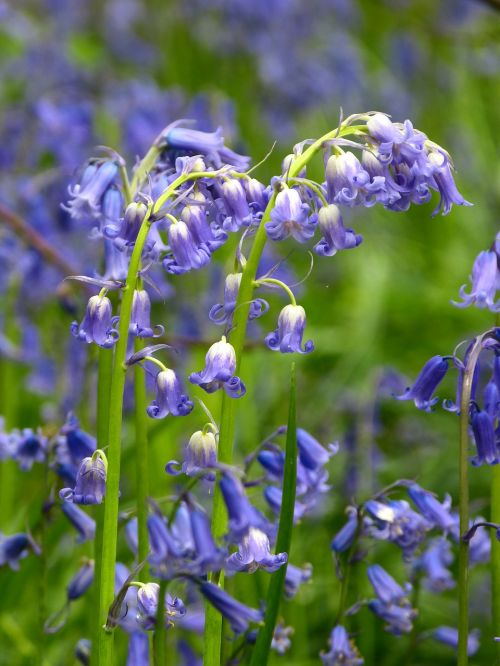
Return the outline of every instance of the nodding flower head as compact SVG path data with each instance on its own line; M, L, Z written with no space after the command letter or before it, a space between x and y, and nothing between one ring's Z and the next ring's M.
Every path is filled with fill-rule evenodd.
M433 172L432 176L434 188L439 191L440 197L439 203L433 212L433 217L441 212L443 216L449 213L453 205L472 206L473 204L467 201L459 192L454 181L449 158L445 151L441 150L437 150L431 151L428 157L429 161L433 168Z
M0 567L6 564L13 570L18 570L20 565L19 561L28 555L29 548L37 554L41 554L37 545L33 540L30 535L23 533L15 534L7 537L0 532Z
M251 504L246 495L245 490L240 480L228 472L224 472L220 481L220 487L227 510L229 518L229 524L230 538L234 541L239 542L244 536L248 535L250 528L255 528L264 532L269 535L273 530L272 526L261 512Z
M339 208L334 203L321 208L318 214L319 228L323 237L314 247L314 252L319 255L324 256L331 256L336 255L337 251L354 248L361 244L363 237L355 233L353 229L345 228Z
M338 204L352 207L357 205L372 206L381 198L383 202L386 198L385 189L385 178L381 176L371 177L368 171L364 169L356 156L351 151L337 155L332 155L328 160L325 173L327 186L327 199L332 204Z
M233 346L227 342L225 337L223 336L220 341L213 344L209 349L206 355L205 362L205 368L201 371L197 373L192 373L189 378L190 383L198 385L208 393L212 393L221 388L231 397L236 398L242 397L246 391L246 387L239 377L234 375L236 368L236 355Z
M409 496L423 516L434 526L446 532L454 529L456 523L455 519L450 512L451 504L451 500L450 496L446 496L445 501L441 504L434 494L426 490L414 482L409 486L407 491Z
M195 192L190 196L188 205L183 208L181 214L181 219L187 225L188 229L197 245L205 244L212 253L227 240L227 234L220 228L211 225L207 217L207 207L211 200L207 199L203 193L199 192Z
M197 244L185 222L178 220L170 225L168 233L169 243L171 254L163 259L163 266L168 273L177 274L182 274L191 270L198 270L210 262L211 254L209 247L205 243Z
M98 217L100 213L100 207L101 201L107 189L111 186L118 174L118 166L113 162L108 161L99 166L95 164L88 165L82 175L81 182L68 190L71 198L64 208L69 212L72 218L82 220Z
M289 304L281 310L278 320L278 326L276 330L266 336L265 341L266 345L272 350L279 351L282 353L299 353L303 354L312 352L315 349L312 340L308 341L302 349L302 339L306 323L306 314L304 308L299 305Z
M279 241L283 240L291 235L297 241L303 243L307 242L314 234L318 218L314 215L310 215L310 209L308 204L302 202L299 192L295 189L286 188L277 194L275 206L271 212L271 220L265 224L265 228L269 237L273 240Z
M147 408L148 415L152 418L164 418L170 413L175 416L185 416L191 412L193 408L193 404L186 394L182 393L180 383L174 371L166 367L156 375L156 397Z
M331 548L334 552L339 553L344 552L349 549L353 545L358 529L359 522L358 517L358 511L353 507L348 507L347 511L348 519L344 525L337 533L332 540L331 544Z
M21 470L26 471L30 470L35 462L44 462L46 458L48 439L39 433L35 433L31 428L26 428L19 434L15 432L15 448L12 454L12 458L17 461Z
M297 428L296 434L300 461L305 468L312 470L317 470L323 467L338 450L338 444L328 444L326 448L321 445L312 435L302 428Z
M155 326L154 329L151 327L150 320L151 302L148 294L144 289L134 290L131 316L130 321L129 332L133 335L141 338L158 337L164 334L164 327L160 325Z
M68 601L73 601L83 596L92 584L94 577L94 560L87 560L80 568L72 578L67 587L67 597Z
M61 507L63 512L70 521L77 531L79 535L76 543L82 543L89 540L93 540L95 536L95 521L76 505L70 502L63 502Z
M135 243L140 229L148 210L147 206L142 202L132 201L125 210L124 216L119 224L109 224L103 228L103 233L108 239L113 239L117 248L124 250Z
M438 593L454 587L455 583L451 571L447 568L453 561L450 542L444 538L440 537L429 541L427 547L419 557L414 562L413 566L418 570L424 573L422 581L425 588Z
M138 619L139 623L144 630L154 629L156 624L156 620L159 598L159 585L156 583L144 583L139 589L137 593L137 603ZM174 620L185 615L186 611L184 604L179 598L166 594L165 597L165 605L164 620L167 628L174 626Z
M242 273L231 273L226 276L224 292L224 303L219 303L213 306L209 312L209 319L214 323L220 325L231 323L236 306L237 298L242 276ZM251 301L249 310L248 319L252 320L261 316L266 313L269 308L268 303L262 299L258 298Z
M188 443L184 448L184 460L182 464L180 473L174 468L179 464L175 461L171 461L167 464L166 469L167 473L174 474L184 473L188 476L196 476L204 471L208 472L204 478L213 480L214 476L209 470L213 469L217 461L217 443L216 438L213 432L208 431L196 431L191 437Z
M120 317L113 317L111 301L106 296L97 295L90 297L83 321L79 326L76 321L71 324L71 334L78 339L87 343L94 343L102 347L107 348L114 346L118 339L119 335L115 327Z
M405 392L400 396L394 396L399 400L413 400L416 407L421 410L431 412L432 408L438 401L438 397L432 398L433 394L437 387L444 378L448 369L448 360L439 355L431 358L424 366L421 372L414 383L413 387L407 388Z
M410 559L416 549L425 538L427 533L433 525L427 521L418 513L412 510L407 502L403 500L390 500L384 503L372 499L367 501L364 506L365 510L370 516L365 518L365 527L369 535L376 539L389 541L396 544L402 549L405 559Z
M95 504L101 504L106 492L106 477L107 473L106 464L98 451L96 456L84 458L77 473L76 482L74 489L68 488L62 489L59 494L61 498L66 501L70 501L76 504L90 505Z
M246 198L246 193L241 183L236 179L225 180L221 187L223 207L224 211L224 220L222 224L224 230L229 231L236 232L243 226L249 226L253 220L253 215Z
M471 279L472 285L470 293L465 293L466 285L461 286L459 294L463 302L459 303L452 301L453 305L462 308L474 304L479 308L487 308L494 312L498 312L500 308L500 302L495 302L495 297L499 281L498 260L496 252L492 251L483 251L477 257L473 266Z
M286 598L289 599L293 598L297 593L301 585L308 582L311 579L313 570L311 564L306 564L301 568L291 564L288 564L286 571L284 593Z
M371 565L367 571L369 580L378 598L369 602L369 608L377 615L387 622L386 630L396 635L403 633L409 633L412 629L412 622L417 612L412 608L407 596L411 589L411 584L406 584L404 589L379 565Z
M250 622L260 623L263 619L263 615L261 611L251 608L237 601L221 588L213 583L203 581L200 585L200 591L210 604L214 606L228 621L234 633L240 634L246 631Z
M338 625L332 630L329 641L330 649L328 653L322 652L320 656L324 666L362 666L364 662L353 642L349 640L348 634L343 626Z
M485 463L491 465L498 464L500 459L499 454L499 449L496 438L494 420L487 412L478 409L474 407L471 422L472 430L477 451L477 455L470 460L474 466L479 466Z
M238 551L230 556L227 561L226 567L229 572L238 572L245 571L249 573L254 573L259 568L271 573L276 571L287 562L288 558L287 553L281 553L273 555L270 550L270 544L268 536L260 530L254 527L250 527L246 536L243 537L238 547Z

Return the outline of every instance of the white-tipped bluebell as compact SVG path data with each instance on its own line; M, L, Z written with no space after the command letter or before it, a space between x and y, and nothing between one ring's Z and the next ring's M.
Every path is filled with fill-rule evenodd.
M159 585L153 582L142 584L137 593L137 602L138 620L141 627L145 630L155 629L156 623L159 595ZM165 604L164 621L167 628L174 626L175 619L183 616L186 612L185 606L180 598L174 597L167 593L165 597Z
M74 489L68 488L62 489L59 494L63 500L72 502L76 504L89 505L101 504L106 492L107 461L102 451L97 451L98 455L94 455L83 459L78 470Z
M221 388L231 397L236 398L242 397L246 391L246 387L239 377L235 376L236 366L236 356L234 348L223 335L220 341L213 344L209 349L206 355L205 362L205 368L201 371L197 373L192 373L189 377L190 382L199 386L208 393L212 393Z
M271 212L271 220L265 223L265 228L268 235L272 240L279 241L283 240L291 236L299 242L304 243L308 241L314 234L317 223L317 215L311 214L309 205L302 202L299 192L295 189L286 188L277 194L275 205Z
M312 352L315 349L312 340L308 340L302 348L302 340L306 323L306 313L302 306L294 304L289 304L282 309L278 318L278 328L273 332L268 334L265 339L265 343L271 350L278 351L282 353L297 353L304 354Z
M164 334L164 327L161 325L157 325L153 328L150 323L151 303L149 295L146 290L141 289L134 290L129 329L130 334L140 338L158 337Z
M227 559L226 568L228 572L239 572L244 571L248 573L252 573L259 569L272 573L276 571L287 562L288 558L287 553L279 553L275 555L271 554L269 538L265 533L256 528L250 527L247 534L242 539L238 546L238 552L234 553Z
M320 208L318 215L319 228L323 237L314 247L314 252L322 256L334 256L338 251L354 248L361 244L363 237L355 233L353 229L344 227L343 220L339 208L334 203Z
M168 234L170 254L165 257L162 262L165 269L168 273L177 274L182 274L191 270L198 270L210 262L211 254L210 250L205 243L197 244L185 222L178 220L169 226Z
M120 317L113 316L111 301L106 296L97 295L90 297L84 318L80 325L75 320L71 325L71 334L78 339L87 343L94 343L102 347L107 348L114 346L118 339L119 335L116 325Z
M193 404L186 394L182 393L180 382L173 370L166 368L156 375L156 397L147 408L148 415L152 418L163 418L170 414L177 416L185 416L191 412L193 408Z

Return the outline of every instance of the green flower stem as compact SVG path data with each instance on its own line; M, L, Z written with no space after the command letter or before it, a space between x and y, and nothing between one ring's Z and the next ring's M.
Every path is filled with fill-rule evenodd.
M109 412L110 390L113 361L113 349L99 348L98 355L97 411L97 446L102 449L108 445L108 422L107 417ZM96 505L94 515L96 523L96 534L94 544L94 555L93 608L99 608L101 569L101 557L104 522L104 504ZM92 615L93 621L91 662L92 666L98 663L97 656L98 639L101 626L100 615L94 611Z
M267 239L265 224L270 221L271 213L275 205L277 193L276 190L271 197L256 233L248 260L244 266L233 319L233 327L231 333L231 342L236 352L236 375L239 372L246 335L246 330L249 310L252 299L257 270ZM227 464L232 463L235 428L235 401L224 393L222 399L218 453L218 461ZM211 605L207 603L205 617L204 666L220 666L220 654L222 623L222 617ZM343 126L326 134L316 141L301 155L295 158L290 167L288 175L290 179L295 178L313 157L322 149L326 142L352 134L366 132L366 126ZM216 484L214 491L212 519L212 531L216 539L222 537L226 530L227 517L220 489ZM223 573L211 576L211 581L223 586Z
M289 555L293 529L296 488L297 456L296 414L296 394L295 363L292 361L290 377L290 390L283 483L283 492L276 547L276 553L285 552ZM268 590L267 605L264 627L260 628L251 660L251 666L266 666L282 597L285 580L287 565L283 565L271 577Z
M483 336L478 336L471 350L464 373L460 403L459 450L459 507L460 537L458 563L459 568L458 579L459 610L458 615L458 630L459 634L458 647L458 666L467 666L468 662L467 648L469 624L468 610L469 598L469 544L462 539L469 528L469 485L468 481L469 461L469 411L474 370L482 347Z
M166 666L167 662L166 657L166 637L165 614L165 600L168 581L162 579L160 580L158 596L158 603L156 619L156 628L154 634L154 666Z
M148 557L148 535L147 524L149 485L148 450L148 430L147 421L145 376L144 371L139 364L135 364L134 373L135 417L135 446L136 468L136 490L138 533L138 561L143 562ZM141 341L136 338L135 347L136 352L141 349ZM147 573L144 569L141 577L142 581Z
M254 286L259 286L263 284L273 284L279 287L285 291L289 297L292 305L296 306L297 305L295 297L291 290L286 284L279 280L274 278L263 278L254 282Z

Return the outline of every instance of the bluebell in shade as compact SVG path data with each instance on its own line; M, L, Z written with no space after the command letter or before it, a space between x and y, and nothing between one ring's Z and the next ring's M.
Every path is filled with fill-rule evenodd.
M84 458L78 470L74 489L68 488L62 489L59 494L63 500L72 502L76 504L89 505L101 504L106 492L106 483L107 469L106 464L100 455Z
M209 582L202 582L199 587L200 591L210 604L212 604L223 616L229 623L234 633L239 634L243 633L248 629L249 623L260 623L263 619L263 612L249 607L236 600L221 588Z
M407 597L411 590L411 586L408 582L403 589L380 565L372 565L367 569L368 577L378 599L369 601L369 608L386 622L386 630L396 635L404 633L409 633L412 629L412 623L416 613Z
M421 410L429 412L432 411L433 406L438 402L439 398L433 396L434 392L445 376L448 370L449 365L448 360L437 354L427 362L411 388L407 388L405 392L399 396L394 396L399 400L413 400L416 407Z
M319 229L323 237L314 247L314 252L321 256L333 256L339 251L348 249L352 249L360 245L363 239L361 235L355 233L353 229L344 227L343 220L339 209L334 203L321 208L318 213L318 221Z
M161 325L156 325L153 329L150 322L151 304L149 295L144 289L140 289L134 291L129 330L130 334L140 338L158 337L164 334L164 327Z
M466 284L460 288L459 294L462 301L458 302L452 301L455 306L463 308L473 304L480 308L487 308L493 312L498 312L500 308L500 302L495 302L497 287L499 283L498 270L498 258L496 252L492 251L483 251L477 256L472 269L471 284L472 282L470 293L466 293Z
M30 470L35 462L41 463L45 461L47 452L47 438L39 433L35 433L32 429L26 427L15 439L16 446L12 456L18 463L21 470L26 471Z
M189 377L189 381L194 384L198 385L208 393L212 393L221 388L232 398L240 398L246 393L246 387L239 377L235 376L236 366L236 355L233 346L227 342L224 335L220 341L213 344L209 349L206 355L205 362L205 368L201 371L197 373L192 373Z
M302 340L306 323L306 314L304 308L299 305L289 304L282 309L279 316L277 329L273 332L268 334L265 339L265 343L269 349L283 353L297 353L304 354L312 352L315 349L312 340L308 340L302 348Z
M64 208L69 212L72 218L85 221L90 218L94 218L99 215L101 201L106 191L113 183L118 174L118 166L113 162L104 162L101 166L89 165L84 171L80 183L69 189L70 200Z
M211 571L216 571L222 569L227 550L217 547L211 531L210 522L206 514L197 508L193 508L190 512L190 523L195 549L195 556L193 562L188 564L188 570L197 575L204 575Z
M458 648L458 628L447 626L440 626L433 631L432 636L434 639L441 643L456 649ZM480 639L480 632L478 629L474 629L469 633L467 641L467 652L468 656L473 656L478 650L480 646L479 637Z
M253 220L253 214L247 201L245 190L239 180L235 179L229 179L222 184L221 189L224 212L224 218L222 226L225 231L236 232L242 227L250 226Z
M453 561L453 557L450 543L444 538L437 538L429 541L428 545L421 555L414 561L414 567L423 573L422 582L425 588L433 592L439 593L445 590L455 587L455 583L452 573L448 568Z
M223 472L222 477L219 482L223 497L227 510L229 518L229 530L231 537L237 542L246 535L251 527L259 529L265 532L266 534L270 534L271 526L263 514L260 513L250 502L247 497L243 486L240 480L228 472Z
M148 415L152 418L163 418L170 414L177 416L185 416L191 412L193 408L193 404L186 394L182 393L180 382L173 370L168 368L160 371L156 376L156 397L147 408Z
M153 566L163 567L167 564L174 565L175 561L189 554L189 541L183 544L179 543L172 533L171 529L166 523L163 517L153 514L148 517L147 524L149 537L150 549L148 560Z
M485 463L491 465L499 464L499 452L496 439L494 422L490 415L485 411L479 410L475 405L472 409L471 426L474 439L476 445L477 455L470 460L474 466L480 466Z
M276 515L279 516L281 511L282 498L283 494L282 489L274 486L267 486L264 490L264 497L269 506ZM296 499L294 507L294 524L298 523L303 517L309 507L310 506Z
M273 241L281 241L291 236L300 243L305 243L314 235L317 224L317 215L311 214L309 205L302 202L299 192L295 189L286 188L277 194L275 206L271 212L271 220L265 223L265 228L268 235Z
M248 573L253 573L258 569L262 569L267 572L272 573L276 571L282 566L287 563L288 558L287 553L279 553L275 555L271 554L269 538L265 533L258 529L251 527L247 535L243 537L238 547L238 552L232 554L228 559L226 565L227 572L239 572L244 571Z
M480 527L475 532L473 537L469 542L469 562L471 565L482 564L489 564L491 557L491 538L487 529ZM452 535L456 542L458 542L460 534L459 529L459 518L457 514L456 519L456 530ZM484 518L477 516L474 521L469 521L469 530L476 522L484 522Z
M416 512L411 509L409 503L403 500L389 500L385 502L381 502L374 500L368 500L364 505L364 509L370 515L365 518L364 526L369 535L379 540L388 540L401 548L405 559L410 559L417 548L426 537L428 531L432 528L432 524Z
M215 304L209 311L209 319L214 323L219 325L230 324L235 310L237 298L242 276L242 273L231 273L226 276L224 292L224 302ZM248 317L249 321L255 319L261 316L267 312L269 308L268 304L264 299L258 298L251 301Z
M312 565L308 563L301 568L288 563L286 571L284 593L286 598L290 599L295 596L302 585L308 582L312 576Z
M328 444L326 448L321 445L312 435L302 428L297 428L297 443L299 454L299 459L303 466L310 470L317 470L327 464L330 458L338 452L338 445L334 444Z
M126 666L145 666L150 663L149 654L149 639L147 633L139 631L134 631L129 634L129 638L127 656Z
M80 429L80 425L78 420L74 415L70 413L67 418L66 422L59 432L65 437L67 448L72 461L78 466L84 458L92 456L96 449L96 439L91 435Z
M455 526L456 522L454 516L450 513L451 505L451 498L447 495L444 502L440 503L436 496L415 483L412 483L407 490L409 496L423 516L436 527L446 532L452 530Z
M94 577L94 560L87 560L80 568L73 577L68 584L66 592L68 601L73 601L83 596L92 584Z
M40 550L38 546L31 537L31 536L25 533L19 533L9 536L0 533L0 567L7 564L12 570L19 571L20 564L20 560L27 556L30 549L36 554L40 554Z
M331 633L329 641L330 649L327 653L321 651L320 657L324 666L363 666L364 660L360 655L358 650L354 644L350 639L344 627L340 625L336 625Z
M119 335L116 325L120 317L112 315L112 305L110 300L105 296L95 295L90 298L87 306L84 318L80 325L75 321L71 324L71 332L73 336L82 341L88 343L94 343L104 348L109 348L114 346L118 339Z
M70 502L63 502L61 506L63 512L77 531L79 536L78 535L77 543L82 543L86 541L93 540L95 536L95 521L76 505Z
M177 274L182 274L191 270L198 270L210 262L211 254L209 247L205 243L197 244L185 222L179 220L169 225L168 236L170 254L163 259L163 266L168 273Z
M348 520L332 539L331 548L334 552L339 553L344 552L350 549L354 542L359 522L357 509L349 506L346 512L348 516Z
M145 631L153 629L156 625L156 618L158 606L159 584L152 582L143 584L138 590L137 595L137 600L138 622ZM173 626L177 617L181 617L186 613L186 609L181 599L177 597L172 597L168 592L165 597L165 625L168 629Z

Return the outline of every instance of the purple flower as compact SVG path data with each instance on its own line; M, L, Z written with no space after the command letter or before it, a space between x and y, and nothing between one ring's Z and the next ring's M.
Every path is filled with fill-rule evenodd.
M205 362L205 368L201 371L197 373L192 373L189 377L190 382L199 386L208 393L212 393L221 388L231 397L236 398L242 397L246 391L246 387L239 377L235 376L236 366L236 355L233 346L227 342L224 335L220 341L213 344L209 349L206 355Z
M455 518L450 514L451 502L451 498L447 495L443 503L439 502L435 495L414 483L409 486L407 490L409 496L423 516L431 523L443 531L447 532L453 529L455 525Z
M203 595L228 621L234 633L240 634L246 631L250 622L260 623L263 619L263 615L261 611L251 608L237 601L219 587L209 582L202 582L200 585L200 590Z
M330 651L327 653L321 651L320 656L324 666L362 666L365 662L360 656L359 652L353 642L349 640L348 634L343 626L337 624L332 631L329 639Z
M499 464L499 453L496 440L494 421L488 413L473 407L473 413L471 421L472 430L477 451L477 455L470 460L474 466L480 466L485 463L491 465Z
M209 319L214 323L220 325L230 323L235 310L237 298L242 276L242 273L229 273L225 279L224 300L223 304L219 303L213 306L209 312ZM252 320L261 316L266 313L269 308L268 303L262 299L258 298L251 301L248 319Z
M150 320L151 302L148 294L144 289L134 290L131 316L129 330L130 334L140 338L158 337L164 334L164 327L160 325L155 326L154 329L151 327Z
M425 551L419 556L414 565L416 569L421 570L424 574L423 583L426 588L437 593L453 588L455 584L452 574L447 568L453 561L450 544L445 538L438 538L430 541Z
M283 493L280 488L273 486L267 486L264 491L264 497L269 506L276 515L280 515ZM302 518L307 510L312 505L308 504L304 504L296 499L294 509L294 523L299 522Z
M202 192L194 192L189 199L189 204L182 209L181 218L185 223L195 242L199 246L205 244L208 249L213 252L227 241L227 234L221 229L214 226L210 225L207 216L207 207L210 202Z
M180 473L175 470L175 466L179 464L175 461L171 461L167 464L166 469L167 473L175 475L182 473L188 476L196 476L206 470L213 469L217 461L217 442L213 432L208 431L196 431L191 437L188 443L184 448L184 460L182 464ZM204 477L213 480L214 477L213 472L208 474Z
M354 542L359 522L357 509L353 507L348 507L347 511L348 519L344 525L337 533L332 540L331 544L331 548L334 552L339 553L344 552L350 548Z
M266 345L272 350L278 350L282 353L299 353L303 354L312 352L315 348L311 339L306 343L304 348L302 348L302 339L306 322L306 316L304 308L299 305L289 304L281 310L278 320L278 327L274 332L267 335L265 339Z
M72 462L79 465L84 458L92 456L96 449L96 441L94 437L80 429L78 420L74 415L70 413L67 418L66 422L59 432L65 437L66 446Z
M35 433L31 428L25 428L15 439L15 449L13 453L12 458L18 462L21 470L26 471L30 470L35 462L44 462L46 458L47 446L47 438L43 436L39 433Z
M59 495L63 500L72 502L76 504L90 505L101 504L106 492L106 480L107 468L106 464L100 455L84 458L77 473L76 482L74 489L69 488L65 488L60 491Z
M7 564L13 570L17 571L19 568L19 560L27 556L30 548L38 555L40 550L29 534L22 533L18 533L7 537L0 532L0 566Z
M140 631L134 631L129 634L129 639L126 666L143 666L150 663L149 654L149 639L147 634Z
M291 599L296 595L301 585L308 582L312 576L312 565L306 564L301 568L298 567L289 563L286 570L284 594L286 598Z
M331 204L320 209L318 215L319 228L323 237L313 248L315 253L322 256L331 256L336 255L337 251L354 248L361 244L363 237L355 233L353 229L344 228L342 217L339 209L335 204Z
M68 601L73 601L83 596L92 584L94 577L94 562L91 560L87 560L80 568L72 578L67 587L67 597Z
M232 539L238 542L249 533L250 528L255 528L265 532L267 535L271 533L272 527L264 516L251 504L246 495L242 483L234 476L227 472L223 472L220 482L220 486L229 517L229 530Z
M177 274L182 274L191 270L198 270L210 262L211 254L210 250L205 243L197 244L185 222L180 220L170 225L168 235L171 254L163 259L163 266L168 273Z
M114 224L110 224L103 227L103 233L106 238L113 239L117 248L124 251L135 243L140 229L148 210L147 206L142 202L138 202L134 201L129 204L125 210L123 219L119 221L119 225Z
M410 559L415 550L425 538L432 525L419 514L412 510L407 502L403 500L394 500L384 503L369 499L364 506L365 510L371 515L374 520L367 517L365 523L368 533L376 539L389 541L396 544L402 549L405 559Z
M243 537L238 547L238 552L231 555L228 559L226 565L227 572L238 572L245 571L248 573L254 573L259 568L271 573L276 571L287 562L288 558L287 553L280 553L273 556L270 550L270 544L268 536L260 530L252 527L250 527L246 536Z
M275 627L271 644L271 649L275 650L279 655L283 655L290 649L291 645L291 641L290 636L293 635L294 631L293 627L286 627L283 621L279 620Z
M196 575L204 575L209 572L219 570L222 568L226 556L227 550L216 546L211 530L210 522L206 514L197 508L193 508L189 513L190 523L195 549L195 556L194 561L188 564L188 569Z
M76 505L70 502L63 502L61 507L63 512L70 521L77 531L79 535L76 543L82 543L89 540L93 540L95 536L95 521Z
M114 346L118 339L119 335L115 327L120 317L113 317L111 301L105 296L95 295L90 298L87 307L84 319L80 325L75 321L71 325L71 334L78 339L87 343L93 342L102 347L107 348Z
M224 220L222 226L225 231L237 232L243 226L248 226L252 223L253 215L246 198L245 190L239 180L235 179L225 180L221 187L223 208Z
M430 153L428 157L429 162L434 168L432 179L434 183L434 188L438 190L440 195L440 199L438 205L433 212L433 216L440 212L444 215L449 213L453 204L457 205L472 206L473 204L465 200L463 196L459 193L454 181L451 169L449 157L443 150L435 150Z
M458 648L458 631L455 627L441 626L434 630L432 635L435 640L456 649ZM476 629L469 633L467 641L467 652L468 656L473 656L478 650L480 645L479 643L480 631Z
M156 397L147 408L148 415L152 418L164 418L170 413L176 416L185 416L191 412L193 408L193 404L189 399L187 395L182 393L180 383L174 371L168 368L161 370L156 376Z
M432 396L437 387L444 378L448 369L448 360L439 355L431 358L425 365L411 388L407 388L405 392L400 396L394 396L399 400L413 400L418 409L429 412L432 411L432 407L438 402L438 397L432 398Z
M412 628L412 622L417 612L412 608L407 596L411 589L411 585L407 583L404 589L379 565L372 565L367 569L368 577L378 599L369 602L369 608L377 615L387 622L386 630L396 635L403 633L409 633Z
M107 190L112 184L118 173L118 166L113 162L105 162L99 166L93 164L89 165L84 171L80 183L69 189L69 193L71 198L67 205L62 207L70 213L72 218L77 219L84 220L90 217L98 217L100 210L100 206L101 200Z
M138 621L141 627L145 630L150 630L155 628L158 605L159 589L160 586L156 583L145 583L139 589L137 593L137 601ZM165 597L165 612L164 617L165 621L165 625L168 629L174 625L173 620L186 614L185 607L181 599L177 597L173 597L167 593Z
M332 155L328 160L325 173L327 188L327 198L330 203L344 205L351 207L358 205L371 206L375 204L380 196L385 200L385 177L381 176L371 177L369 173L362 167L357 157L351 151L337 155Z
M467 285L460 287L459 295L463 302L459 303L452 301L453 305L462 308L474 304L479 308L487 308L494 312L498 312L500 308L500 302L495 302L495 298L498 280L498 259L496 253L492 251L483 251L477 257L473 266L471 279L472 285L471 291L468 295L465 290Z
M302 428L297 428L296 434L297 436L297 443L299 454L299 460L305 468L315 471L327 464L330 458L337 453L339 447L335 444L329 444L327 448L323 447L312 435Z
M280 241L290 236L302 243L307 242L314 234L317 222L316 216L310 216L310 210L308 205L302 202L298 190L286 188L277 194L275 205L271 212L271 221L265 224L265 228L269 237L273 240Z

